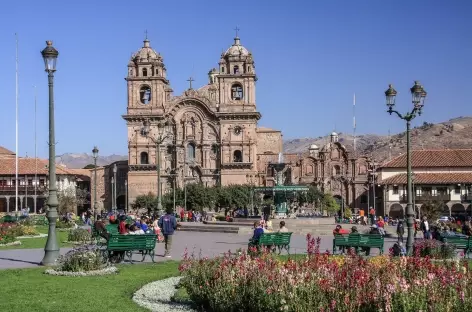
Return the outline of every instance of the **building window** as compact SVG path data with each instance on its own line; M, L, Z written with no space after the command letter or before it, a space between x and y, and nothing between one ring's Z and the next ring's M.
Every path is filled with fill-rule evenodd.
M146 152L141 152L140 157L140 163L143 164L149 164L149 162L148 153Z
M155 70L155 75L158 76L159 74L159 72L157 68Z
M5 180L0 180L0 186L6 186L7 185L7 181Z
M32 186L33 184L33 180L32 179L28 179L28 186Z
M393 195L398 195L399 193L399 187L397 186L393 186Z
M235 65L233 69L234 73L235 74L239 74L240 73L239 70L239 66L236 65L236 67Z
M431 191L432 196L437 196L437 189L435 188L434 187Z
M144 77L148 76L147 75L147 68L143 68L142 71Z
M142 104L149 104L151 100L151 90L149 86L145 85L141 87L140 92L140 100Z
M454 192L456 193L454 194L460 194L461 192L461 186L455 186Z
M233 154L233 162L241 162L243 161L242 152L239 150L235 150Z
M39 185L42 186L46 185L45 184L45 180L44 179L40 179L39 181Z
M241 85L239 84L233 84L231 90L232 91L231 96L232 100L242 100L243 98L243 90Z
M341 170L339 165L335 165L333 168L333 175L337 175L335 176L341 175Z
M363 204L367 203L367 196L365 195L361 195L360 200L361 204Z
M221 70L222 73L225 73L225 67L222 67Z
M196 153L195 146L193 143L189 143L187 146L187 155L188 159L193 161L195 158Z

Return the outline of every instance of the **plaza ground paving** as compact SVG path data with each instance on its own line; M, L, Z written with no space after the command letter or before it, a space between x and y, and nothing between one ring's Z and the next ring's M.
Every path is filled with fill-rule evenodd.
M167 258L163 257L164 251L164 243L157 244L155 261L181 260L186 249L190 255L193 252L195 256L210 257L219 256L226 252L230 251L234 252L241 248L247 248L247 242L251 235L247 235L224 233L198 232L176 232L173 238L171 258ZM11 249L9 250L0 250L0 269L16 268L37 267L44 256L44 249ZM291 241L290 253L302 254L306 253L307 244L305 235L293 234ZM320 252L328 250L332 253L332 242L333 238L331 234L328 236L320 236ZM389 248L392 247L396 240L395 238L385 238L384 252L388 253ZM61 248L61 254L67 253L72 248ZM370 255L378 255L378 249L373 249ZM141 261L141 256L135 255L132 260ZM148 256L144 262L151 262Z

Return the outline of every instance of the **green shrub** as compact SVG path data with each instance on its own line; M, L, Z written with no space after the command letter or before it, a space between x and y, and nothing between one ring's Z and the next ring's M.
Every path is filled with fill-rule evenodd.
M106 265L106 259L103 254L101 250L96 246L85 245L74 249L59 258L59 269L63 271L74 272L84 272L98 270L103 269Z
M78 228L70 231L68 235L68 241L73 242L87 242L91 241L91 234L88 229Z
M58 220L56 223L56 228L59 229L69 229L74 227L76 225L72 222L66 222Z

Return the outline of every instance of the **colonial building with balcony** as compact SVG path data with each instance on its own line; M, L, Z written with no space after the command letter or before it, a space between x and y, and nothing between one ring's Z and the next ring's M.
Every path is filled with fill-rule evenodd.
M30 213L35 213L46 206L47 190L49 180L48 171L48 160L36 158L20 157L18 160L18 179L16 179L16 171L15 154L0 146L0 213L8 213L16 211L17 206L19 211L24 208L30 208ZM84 188L88 190L90 181L89 170L81 169L69 169L57 164L56 168L57 180L57 187L59 192L69 192L75 196L76 187ZM16 192L18 184L18 199L16 199Z
M412 151L412 164L413 201L417 218L421 213L421 207L427 202L441 202L443 206L443 215L448 216L472 215L472 208L471 204L472 196L472 149L458 149L454 150L422 150ZM383 195L383 211L376 211L381 214L393 217L404 217L407 200L407 178L406 169L407 163L406 154L403 154L382 165L378 170L379 182L379 189Z

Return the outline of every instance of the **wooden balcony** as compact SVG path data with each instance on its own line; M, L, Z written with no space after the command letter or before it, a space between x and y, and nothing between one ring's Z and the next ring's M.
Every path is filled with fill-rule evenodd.
M446 202L450 201L450 197L451 198L449 194L439 194L435 195L427 194L417 195L415 194L412 200L416 203L421 203L431 201L441 201ZM407 194L400 196L400 202L403 203L407 203Z

